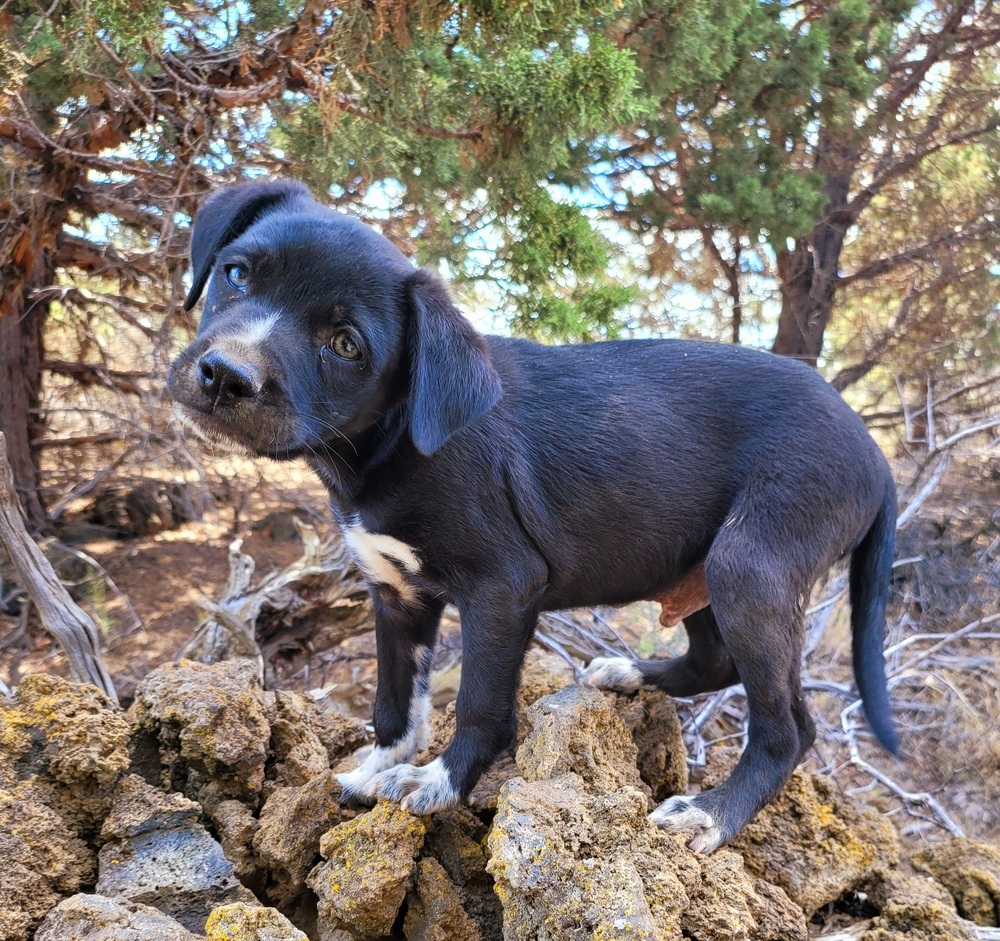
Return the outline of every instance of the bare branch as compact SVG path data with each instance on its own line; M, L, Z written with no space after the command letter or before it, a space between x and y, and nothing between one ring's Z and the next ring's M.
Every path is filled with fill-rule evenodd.
M49 562L27 533L7 456L5 436L0 432L0 542L37 609L44 627L57 641L64 651L74 676L78 681L95 685L117 704L117 693L101 656L99 630L90 617L75 603L58 578Z

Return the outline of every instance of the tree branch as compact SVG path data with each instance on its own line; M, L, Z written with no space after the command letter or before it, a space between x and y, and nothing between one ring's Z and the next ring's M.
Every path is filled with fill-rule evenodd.
M102 690L116 705L118 701L114 685L102 659L99 630L92 620L73 600L55 573L50 563L27 533L8 461L5 436L0 432L0 542L38 611L43 625L62 647L77 682L90 683Z

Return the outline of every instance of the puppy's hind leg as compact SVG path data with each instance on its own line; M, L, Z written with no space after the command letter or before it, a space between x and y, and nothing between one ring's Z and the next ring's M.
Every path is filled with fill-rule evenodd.
M632 693L644 685L660 689L675 697L687 697L724 688L739 682L739 677L723 641L711 607L706 607L685 617L683 623L689 639L688 651L680 657L664 660L632 660L622 657L595 658L584 672L584 682L602 688Z
M749 712L748 745L730 778L718 787L692 797L671 797L650 816L660 828L693 832L692 848L707 853L733 838L773 798L787 780L804 750L802 737L811 733L811 723L805 710L798 673L801 644L801 608L799 600L807 586L784 547L775 547L774 528L765 518L754 528L752 517L720 533L709 554L705 570L720 635L745 688Z
M378 681L374 714L376 745L356 770L337 776L342 788L342 800L372 803L378 795L378 776L385 771L410 760L423 749L426 743L428 717L430 708L429 673L443 602L432 598L422 598L405 607L397 597L382 598L382 587L372 591L375 604Z

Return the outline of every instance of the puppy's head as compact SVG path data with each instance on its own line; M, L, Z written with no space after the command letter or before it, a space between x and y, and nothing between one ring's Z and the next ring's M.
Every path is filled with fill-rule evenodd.
M416 448L428 456L495 404L502 392L482 339L454 307L443 284L432 273L415 269L389 241L358 221L316 203L301 183L247 183L221 190L208 199L197 216L192 235L192 287L184 307L190 310L204 291L206 298L197 337L178 357L170 369L169 386L181 417L203 437L257 454L282 459L316 452L345 439L354 440L391 410L402 407Z

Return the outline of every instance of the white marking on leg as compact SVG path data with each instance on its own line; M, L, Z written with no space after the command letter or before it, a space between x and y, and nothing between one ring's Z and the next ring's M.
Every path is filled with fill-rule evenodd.
M342 787L342 800L346 801L355 799L372 800L377 796L376 777L381 773L411 759L422 751L426 745L428 733L428 722L431 705L425 676L417 675L414 679L414 689L409 703L406 729L402 737L390 746L375 745L357 769L336 776Z
M416 644L413 648L412 654L413 660L417 670L417 677L426 677L429 673L433 653L433 649L426 645Z
M599 657L593 659L583 672L583 679L586 684L600 688L628 692L636 692L643 684L643 675L635 662L623 657Z
M692 799L676 795L666 800L650 814L650 820L659 828L675 832L682 831L694 831L689 844L693 851L706 855L710 854L721 844L723 837L722 829L716 826L712 816L697 806Z
M440 756L425 766L417 767L406 764L401 764L378 775L375 783L378 796L400 801L404 810L422 816L453 807L460 802L460 795L452 782L450 772Z
M421 571L421 563L413 548L400 540L386 534L372 533L366 530L358 517L355 516L345 521L343 528L344 539L356 563L369 582L378 585L387 585L397 591L404 601L412 602L418 597L415 589L404 573L415 575Z

